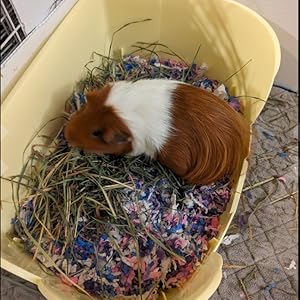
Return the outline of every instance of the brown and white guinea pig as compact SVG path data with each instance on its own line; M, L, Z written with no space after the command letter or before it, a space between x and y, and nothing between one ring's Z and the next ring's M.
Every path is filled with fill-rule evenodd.
M176 81L160 79L140 80L135 82L121 81L109 84L101 89L86 93L87 104L72 117L65 127L64 133L69 145L98 154L136 155L145 154L155 159L191 184L209 184L227 175L231 175L248 154L249 148L250 128L241 115L234 110L231 106L211 93L196 87Z

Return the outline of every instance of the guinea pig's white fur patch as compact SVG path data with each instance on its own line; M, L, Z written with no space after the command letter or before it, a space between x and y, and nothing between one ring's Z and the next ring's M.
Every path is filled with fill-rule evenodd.
M116 82L113 84L105 104L113 107L124 121L130 130L133 136L133 150L131 155L138 155L143 153L152 157L163 147L172 131L171 125L172 121L171 111L172 109L172 94L178 85L178 82L161 79L162 80L140 80L133 83L124 81Z

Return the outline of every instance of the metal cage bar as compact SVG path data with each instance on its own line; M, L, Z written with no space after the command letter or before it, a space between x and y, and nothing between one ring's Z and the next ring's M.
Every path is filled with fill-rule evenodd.
M1 63L9 56L26 37L25 33L22 27L21 21L20 21L13 5L10 0L1 0L1 48L0 46L1 52Z

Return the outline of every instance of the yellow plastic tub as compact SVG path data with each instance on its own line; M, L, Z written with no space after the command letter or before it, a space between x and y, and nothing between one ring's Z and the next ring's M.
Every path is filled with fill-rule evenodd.
M130 46L137 41L153 42L159 40L191 62L199 44L202 44L197 63L206 62L209 67L208 75L223 82L251 58L253 60L243 70L231 78L225 83L235 95L247 95L267 99L280 63L280 47L276 35L266 21L249 9L233 1L223 0L80 0L69 13L37 55L1 105L2 138L1 149L2 166L5 177L19 173L21 169L23 150L36 132L45 122L63 111L64 102L70 95L75 82L84 74L84 66L93 51L107 54L112 33L124 23L151 17L152 21L133 25L122 31L115 39L113 46L115 50L123 48L125 54L131 50ZM1 267L35 284L47 299L88 299L74 289L61 284L57 278L45 274L36 263L12 242L7 241L6 234L10 227L10 221L14 214L14 208L11 201L11 188L9 183L1 180L1 198L2 202L1 217ZM217 238L210 242L210 254L191 279L181 289L174 289L167 293L167 298L171 300L207 300L217 288L221 280L222 258L216 251L223 238L236 210L247 170L247 163L245 160L238 182L226 211L221 218L221 229ZM246 118L253 123L263 108L265 102L250 98L244 98ZM55 123L54 129L60 125Z

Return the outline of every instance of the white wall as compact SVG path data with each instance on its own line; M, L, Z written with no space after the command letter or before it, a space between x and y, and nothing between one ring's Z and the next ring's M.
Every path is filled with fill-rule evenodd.
M298 0L236 0L254 10L267 20L277 34L281 47L281 52L282 56L281 61L281 65L277 76L274 82L284 86L295 91L298 91Z
M14 5L21 20L24 26L24 28L27 35L48 16L50 11L51 6L55 0L12 0L13 5Z

